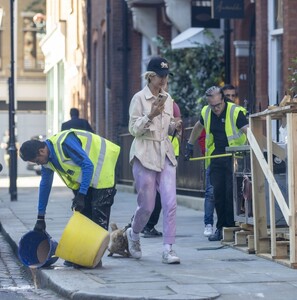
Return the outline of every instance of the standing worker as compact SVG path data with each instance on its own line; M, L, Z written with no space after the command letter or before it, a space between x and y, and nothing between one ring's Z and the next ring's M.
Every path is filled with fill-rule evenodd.
M163 212L163 247L162 262L169 264L179 264L180 260L171 247L175 243L176 227L176 167L177 163L171 142L168 135L181 127L181 122L175 122L173 115L173 110L172 99L169 94L165 92L163 88L168 79L169 69L169 65L166 59L159 57L153 57L148 64L147 71L144 75L147 81L147 85L140 91L134 95L131 101L129 109L129 131L134 138L130 151L130 161L132 168L137 194L137 206L131 226L127 231L129 250L133 258L140 259L142 255L139 234L147 223L155 205L156 191L160 193Z
M204 213L204 221L205 225L204 232L204 236L208 237L213 234L214 212L215 207L213 193L213 188L210 182L210 175L209 177L210 170L210 166L208 165L205 172L205 183L206 187L205 190ZM225 101L229 101L235 104L236 96L237 96L235 87L230 84L225 84L221 89L225 98ZM205 129L203 129L198 139L198 142L201 150L201 154L205 156L205 138L206 136ZM240 107L245 116L247 112L244 107L240 106Z
M62 122L61 131L71 129L79 129L88 131L94 133L94 132L91 126L87 120L85 119L79 118L79 110L76 108L71 108L70 111L70 115L71 119L70 120L63 123Z
M246 135L248 122L241 108L235 104L226 100L221 89L216 86L212 86L205 93L207 99L208 105L204 106L202 110L200 120L195 124L186 147L186 158L190 158L193 154L193 145L202 132L203 126L206 131L206 156L225 154L225 148L229 146L238 146L246 143ZM206 168L210 165L210 181L213 186L216 214L217 212L217 223L215 233L208 237L209 241L218 241L222 239L222 227L234 227L233 198L232 161L230 157L221 157L213 159L206 159Z
M114 201L114 197L116 193L115 184L115 168L120 150L119 146L95 134L86 131L73 129L60 132L45 141L34 140L30 140L23 143L20 149L20 156L24 161L28 161L42 165L41 175L41 179L39 187L39 200L37 221L33 230L45 231L46 227L45 218L46 210L55 172L60 176L68 188L74 191L75 196L72 202L72 209L78 211L99 225L108 230L111 207ZM65 262L67 266L70 262Z

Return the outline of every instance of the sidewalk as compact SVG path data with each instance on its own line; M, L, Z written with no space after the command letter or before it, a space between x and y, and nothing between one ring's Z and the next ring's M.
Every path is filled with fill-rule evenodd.
M209 242L203 235L203 212L192 209L179 205L177 212L177 236L174 248L181 259L181 265L166 265L161 263L162 247L162 238L141 238L143 255L142 259L124 258L116 256L108 257L108 251L103 255L103 268L87 269L77 269L65 267L61 258L51 268L38 270L37 277L41 285L53 289L62 295L70 299L122 299L165 299L185 300L196 299L221 299L225 300L250 299L264 299L275 300L284 299L291 300L296 299L297 291L297 271L268 260L228 247L221 247L220 242ZM18 178L18 201L11 202L7 187L8 179L0 176L0 219L2 231L10 241L16 251L20 238L34 227L36 219L39 176ZM58 242L65 227L72 214L71 209L72 192L63 186L59 180L55 180L48 206L46 220L48 233ZM119 227L125 226L129 221L136 207L136 195L119 186L112 210L111 221L116 222ZM158 229L162 230L162 219L159 220Z

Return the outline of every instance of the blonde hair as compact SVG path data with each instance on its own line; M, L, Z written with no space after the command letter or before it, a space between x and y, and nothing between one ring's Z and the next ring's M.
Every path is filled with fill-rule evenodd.
M156 72L150 71L146 71L142 76L146 79L148 83L150 83L150 79L158 74L154 73Z

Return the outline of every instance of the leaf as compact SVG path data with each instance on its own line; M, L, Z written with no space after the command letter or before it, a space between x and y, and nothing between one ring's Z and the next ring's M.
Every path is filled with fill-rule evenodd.
M212 41L210 45L196 43L196 47L180 49L171 49L171 45L165 42L164 38L160 36L157 37L155 41L160 50L160 54L168 60L170 65L170 71L174 74L169 80L169 91L172 97L179 105L183 118L199 115L202 108L206 103L204 96L205 91L211 86L216 85L222 85L224 81L224 60L223 49L221 41L215 38L210 31L205 30L207 35L211 37Z

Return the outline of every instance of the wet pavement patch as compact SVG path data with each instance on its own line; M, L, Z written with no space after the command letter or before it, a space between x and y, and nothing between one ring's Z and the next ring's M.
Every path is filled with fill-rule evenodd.
M236 262L245 262L250 261L254 261L257 259L249 258L231 258L229 259L222 259L221 261Z

